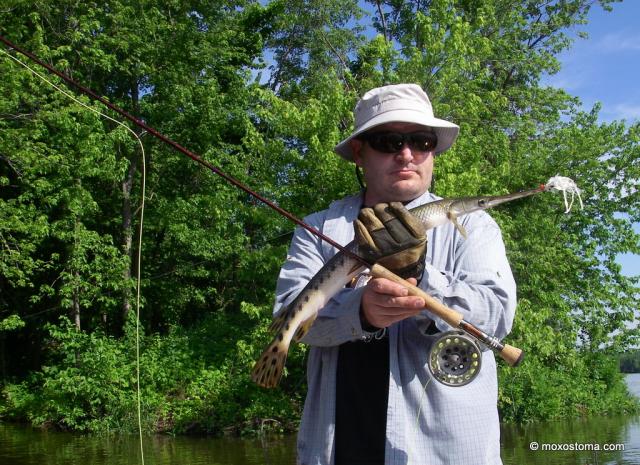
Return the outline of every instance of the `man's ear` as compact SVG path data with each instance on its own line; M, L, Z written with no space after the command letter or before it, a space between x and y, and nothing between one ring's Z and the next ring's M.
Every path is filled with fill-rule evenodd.
M348 141L353 155L353 159L356 165L362 167L362 157L361 152L363 144L361 140L355 138Z

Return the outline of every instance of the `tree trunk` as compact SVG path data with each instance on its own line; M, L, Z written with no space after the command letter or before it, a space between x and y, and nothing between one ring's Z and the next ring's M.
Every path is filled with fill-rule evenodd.
M138 163L137 159L138 153L129 155L129 168L126 176L122 183L123 204L122 211L123 251L128 259L128 265L124 272L123 279L128 283L133 275L134 266L133 253L133 211L131 195L132 190ZM139 115L139 92L137 80L133 80L131 87L131 93L133 113L137 118ZM132 308L131 299L131 290L128 284L125 288L123 299L123 321L127 321L128 315Z
M75 327L77 332L81 332L81 322L80 313L81 309L79 301L79 297L77 287L75 287L73 292L72 311L72 315ZM77 348L75 351L75 363L76 367L79 367L81 363L81 358L80 353ZM79 282L79 274L76 270L74 273L76 284Z
M133 260L132 241L133 237L132 224L131 190L136 169L136 164L134 160L131 160L127 175L122 184L123 203L122 210L122 223L123 245L123 251L128 259L128 266L124 269L123 277L126 284L124 289L123 304L122 308L124 321L126 321L128 314L131 310L131 290L128 284L132 275Z
M6 359L5 350L5 335L0 330L0 379L5 380L7 377Z
M80 314L81 310L79 300L79 296L77 290L74 290L72 306L72 315L75 327L78 332L82 331L81 330L81 319ZM80 276L76 271L75 274L76 282L79 282Z

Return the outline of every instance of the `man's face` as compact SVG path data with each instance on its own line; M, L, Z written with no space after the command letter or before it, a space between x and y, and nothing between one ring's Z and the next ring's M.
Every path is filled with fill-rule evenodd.
M386 153L375 150L366 142L355 138L350 141L355 163L363 169L366 184L365 205L372 206L378 203L395 201L408 202L418 197L426 192L431 183L434 163L435 150L423 151L412 150L406 142L401 149L394 153ZM420 125L409 123L388 123L375 128L372 132L394 131L405 134L428 129Z

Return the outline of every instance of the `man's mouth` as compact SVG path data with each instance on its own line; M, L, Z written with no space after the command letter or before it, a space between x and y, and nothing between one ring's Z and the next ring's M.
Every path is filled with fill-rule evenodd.
M401 170L396 170L391 172L391 175L402 177L410 177L416 174L416 170L407 169L403 169Z

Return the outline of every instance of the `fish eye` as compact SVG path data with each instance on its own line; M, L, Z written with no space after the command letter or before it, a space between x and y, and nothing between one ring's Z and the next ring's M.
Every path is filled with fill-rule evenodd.
M478 202L478 206L481 207L485 207L486 205L486 200L484 199L480 199Z

